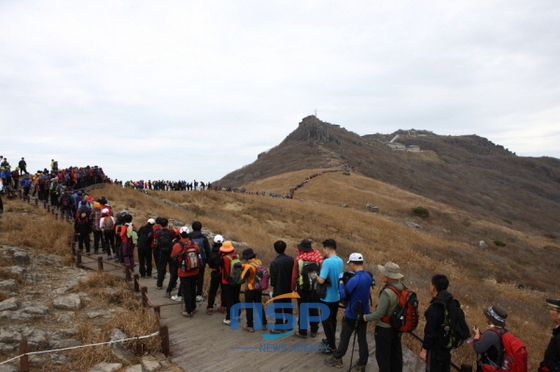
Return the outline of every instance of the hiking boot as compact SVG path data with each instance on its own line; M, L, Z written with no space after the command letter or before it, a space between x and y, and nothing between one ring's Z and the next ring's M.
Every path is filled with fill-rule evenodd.
M322 343L326 345L327 343L328 345L328 340L325 338L324 337L321 341Z
M196 302L201 302L203 299L204 298L200 295L197 295L196 298Z
M171 293L170 292L166 292L164 296L166 298L171 298Z
M333 357L331 357L324 360L324 364L330 367L341 368L344 366L343 363L342 359L337 358Z
M263 331L267 331L268 329L266 324L264 324L263 326L262 324L262 329Z
M302 334L298 331L293 334L298 337L303 339L307 339L308 337L307 335L303 334Z
M366 365L356 365L352 371L355 372L365 372L366 370Z
M181 313L183 316L191 318L194 316L194 310L192 313L184 312Z
M213 315L213 313L214 309L212 308L207 308L206 310L206 314L209 315Z
M319 351L317 352L328 355L333 354L336 350L336 348L328 347L327 348Z
M253 333L255 332L254 328L252 327L245 326L243 329L248 332Z
M311 332L310 335L311 338L315 338L317 335L317 333L315 332Z
M224 324L229 325L230 325L230 320L226 319L224 319L223 322Z
M162 290L164 288L159 286L155 288L158 290Z
M222 314L226 314L227 310L227 308L223 306L220 306L218 309L218 311L222 313Z
M278 330L270 330L270 334L279 334L283 333L282 331Z
M182 302L183 299L182 296L177 295L173 295L171 298L171 300L178 302Z

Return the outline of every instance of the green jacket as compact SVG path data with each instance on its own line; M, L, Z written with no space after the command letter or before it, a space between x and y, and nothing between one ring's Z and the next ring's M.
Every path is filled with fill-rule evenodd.
M380 320L383 316L390 316L395 309L398 301L397 294L393 290L383 287L380 293L379 297L379 301L377 305L376 310L372 313L364 315L364 320L369 321L373 321L377 322L377 326L386 328L390 328L392 326L388 323ZM404 290L404 284L399 281L395 281L390 284L400 291Z

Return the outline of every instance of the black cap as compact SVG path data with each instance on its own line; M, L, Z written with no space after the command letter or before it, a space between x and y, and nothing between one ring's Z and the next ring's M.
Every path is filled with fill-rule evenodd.
M560 299L555 300L553 299L546 299L547 304L552 308L557 309L555 310L560 311Z
M244 250L243 249L242 258L242 259L247 260L256 257L256 255L253 250L254 249L248 248Z

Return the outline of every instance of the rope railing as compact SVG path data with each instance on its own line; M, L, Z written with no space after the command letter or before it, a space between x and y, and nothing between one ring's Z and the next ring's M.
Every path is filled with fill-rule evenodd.
M19 353L20 354L7 360L0 363L0 365L6 364L15 360L19 359L21 360L21 364L20 368L21 372L29 372L28 357L34 355L44 354L72 350L89 347L119 343L127 341L139 340L156 336L161 334L161 328L160 331L148 335L132 337L116 340L85 345L80 345L71 347L56 349L36 351L32 352L28 352L28 345L26 340L20 341Z

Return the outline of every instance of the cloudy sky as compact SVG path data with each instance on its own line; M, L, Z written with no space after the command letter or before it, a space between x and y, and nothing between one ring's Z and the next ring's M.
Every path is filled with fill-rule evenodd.
M213 181L255 160L258 154L280 143L305 116L316 113L321 120L340 125L358 134L389 133L399 129L426 129L442 135L478 134L523 156L560 156L560 4L558 0L381 1L277 0L101 1L30 1L0 0L0 152L14 165L24 155L31 170L47 167L53 157L63 166L101 165L110 177L120 179L157 179Z

